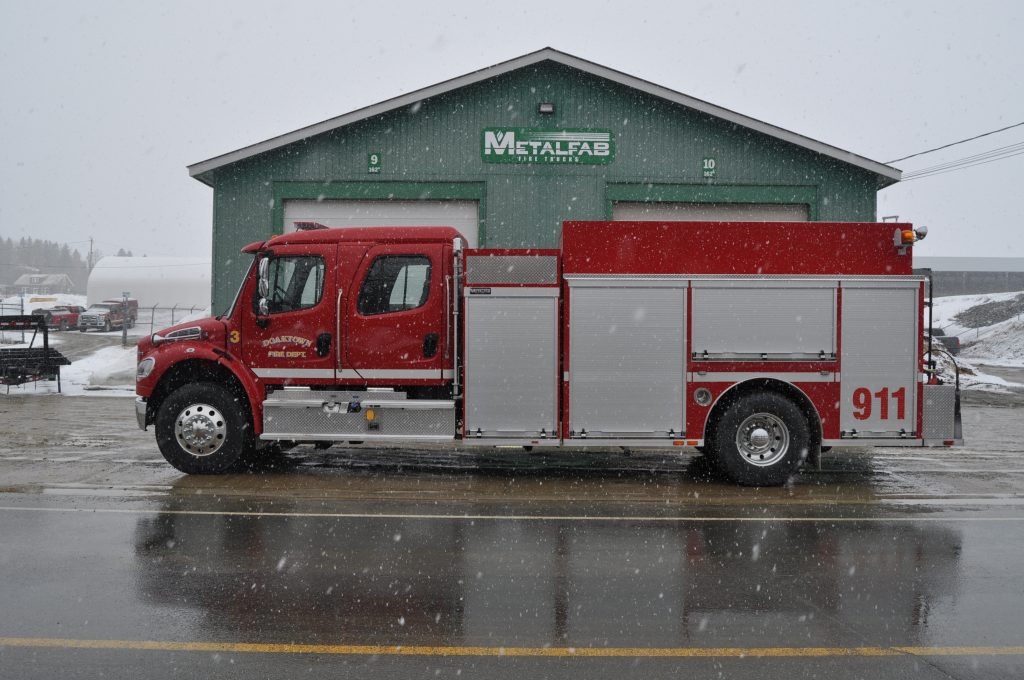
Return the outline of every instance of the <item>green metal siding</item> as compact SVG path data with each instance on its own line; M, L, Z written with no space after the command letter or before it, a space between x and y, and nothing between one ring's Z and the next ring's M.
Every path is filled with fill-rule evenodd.
M571 68L548 61L468 87L215 170L207 179L214 187L214 310L223 311L228 305L249 258L238 253L239 247L281 231L282 201L291 198L473 198L481 202L481 245L490 247L557 246L562 220L609 218L611 200L679 200L670 197L695 196L700 200L755 202L808 202L811 218L826 221L871 221L875 220L877 177L873 173ZM607 165L492 164L481 161L480 129L495 126L551 128L606 128L615 132L615 159ZM717 159L716 177L710 181L702 177L702 160L707 156ZM379 174L368 174L367 153L383 155ZM554 115L537 114L537 104L549 100L557 105Z

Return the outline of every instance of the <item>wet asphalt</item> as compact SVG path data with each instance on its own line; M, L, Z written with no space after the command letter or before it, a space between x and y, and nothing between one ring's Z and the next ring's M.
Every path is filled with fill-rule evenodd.
M162 462L150 433L136 430L129 399L21 394L0 399L0 678L183 677L479 677L483 678L822 677L1006 678L1024 676L1024 424L1020 407L970 406L965 410L966 447L955 451L880 449L867 453L835 451L784 489L743 489L714 478L694 453L662 452L527 453L516 449L453 452L441 449L297 448L277 470L212 477L185 477Z

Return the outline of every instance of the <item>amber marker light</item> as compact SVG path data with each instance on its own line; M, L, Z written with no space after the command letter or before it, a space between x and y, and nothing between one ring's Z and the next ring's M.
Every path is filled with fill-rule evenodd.
M371 422L375 420L375 413L373 409L367 409L365 412L366 421Z
M913 230L902 230L901 235L901 239L903 244L912 244L917 240L917 236Z

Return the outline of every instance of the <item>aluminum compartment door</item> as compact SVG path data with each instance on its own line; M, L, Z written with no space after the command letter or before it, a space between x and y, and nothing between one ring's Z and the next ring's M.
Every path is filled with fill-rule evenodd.
M489 288L491 295L466 297L466 388L465 392L466 434L472 438L479 428L482 436L526 437L557 436L558 304L558 288Z
M584 429L589 437L612 436L667 436L670 431L676 436L682 436L684 419L685 287L643 287L628 285L620 287L572 287L570 295L570 428L578 438Z
M743 282L727 284L694 281L692 304L692 351L700 356L707 351L709 358L748 357L767 355L771 358L818 358L823 353L830 359L835 352L836 282L783 282L765 281L754 283Z
M909 437L916 429L916 381L919 349L917 303L919 292L918 283L914 281L913 286L889 287L861 285L844 283L842 289L841 374L841 392L840 425L845 435L856 429L858 437L898 437L903 429Z

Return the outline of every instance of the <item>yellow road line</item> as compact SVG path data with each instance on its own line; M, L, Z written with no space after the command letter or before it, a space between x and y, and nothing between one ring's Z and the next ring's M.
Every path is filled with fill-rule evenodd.
M1024 516L1014 517L1001 516L989 517L961 516L944 516L832 517L825 516L791 517L763 516L757 517L655 516L573 515L505 515L442 513L431 514L411 513L342 513L251 511L183 510L136 508L31 507L27 506L0 506L0 511L11 511L98 514L187 515L204 516L232 516L257 518L274 517L341 519L455 520L462 521L577 521L600 522L656 522L673 523L696 522L824 522L845 523L870 522L1024 522Z
M921 656L973 656L1024 655L1024 646L878 647L673 647L656 648L636 647L607 648L603 647L510 647L364 645L322 645L306 644L189 642L0 637L0 646L15 647L110 650L171 651L225 653L313 654L336 655L517 657L661 657L682 658L687 657L716 658L779 657L883 657L904 655Z

